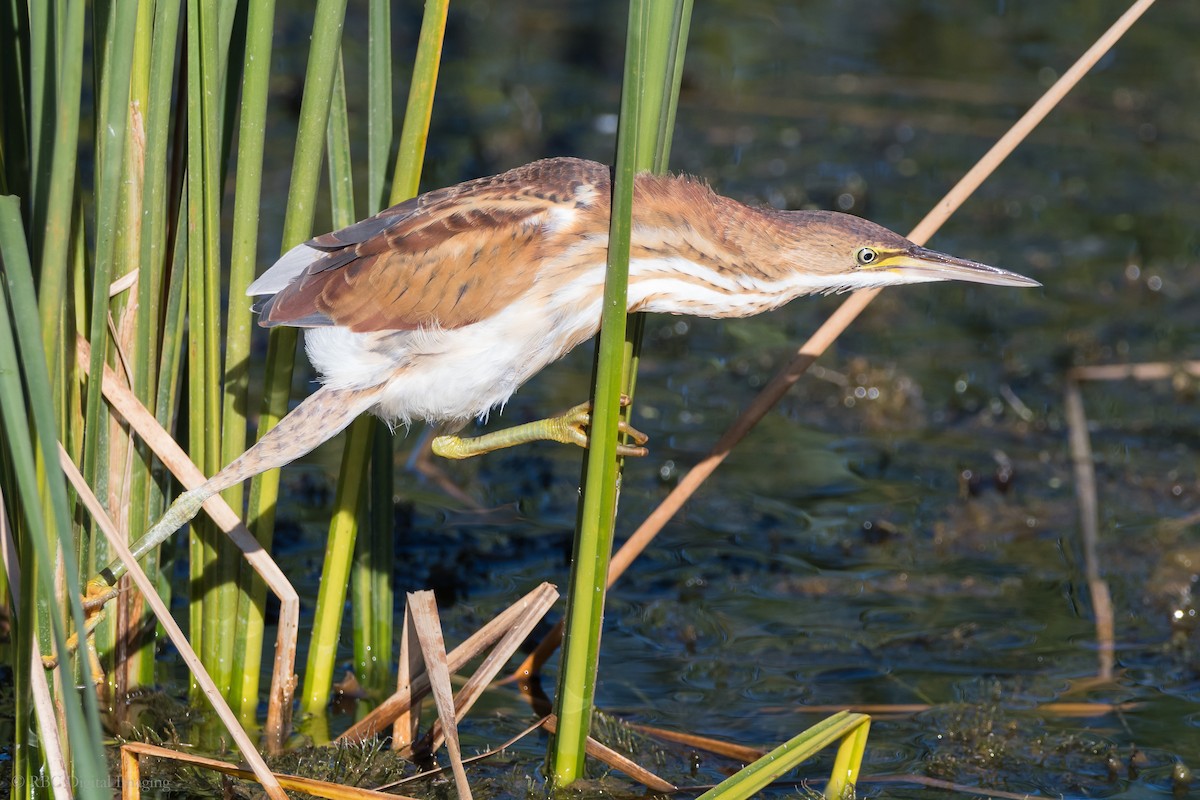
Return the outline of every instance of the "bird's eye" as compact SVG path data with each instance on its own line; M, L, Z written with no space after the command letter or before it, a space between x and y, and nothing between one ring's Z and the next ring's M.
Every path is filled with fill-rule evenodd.
M869 247L863 247L858 250L855 255L855 259L860 266L867 266L875 262L878 258L878 253L873 249Z

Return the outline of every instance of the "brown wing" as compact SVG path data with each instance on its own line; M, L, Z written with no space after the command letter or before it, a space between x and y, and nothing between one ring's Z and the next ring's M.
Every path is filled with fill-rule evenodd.
M314 251L309 262L288 284L262 303L260 325L343 326L359 332L414 329L420 327L457 328L486 318L515 300L531 286L548 242L543 229L555 206L571 208L579 186L596 186L597 196L607 202L609 171L605 166L575 159L551 159L419 196L341 230L311 239L306 245Z

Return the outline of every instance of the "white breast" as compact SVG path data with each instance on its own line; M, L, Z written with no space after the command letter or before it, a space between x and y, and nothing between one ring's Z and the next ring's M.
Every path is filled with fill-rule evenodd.
M433 422L465 422L473 418L485 418L491 409L503 406L518 387L581 340L594 336L599 317L598 305L590 313L579 315L579 322L586 327L588 318L593 319L589 330L578 331L564 349L563 328L554 326L555 312L530 302L518 302L488 320L453 330L434 329L368 333L357 333L338 327L308 329L304 337L309 358L324 383L335 388L363 388L387 382L385 393L373 412L391 424L409 424L415 420Z

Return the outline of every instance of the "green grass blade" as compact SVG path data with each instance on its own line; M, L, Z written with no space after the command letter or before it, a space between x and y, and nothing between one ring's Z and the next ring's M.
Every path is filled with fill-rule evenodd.
M846 737L856 738L869 722L867 715L843 711L833 715L798 735L703 794L697 800L745 800L826 747ZM865 731L862 736L865 742Z
M60 538L69 541L71 518L64 479L57 467L58 437L37 314L37 301L17 197L0 197L0 258L5 294L0 304L0 422L5 430L4 445L13 470L26 525L37 561L22 567L38 583L40 608L51 610L47 616L57 651L65 654L65 630L60 617L52 610L59 607L54 584L55 548ZM73 745L72 758L79 796L86 798L108 797L99 710L95 694L87 688L78 691L70 677L76 673L68 663L58 668L68 678L59 682L59 701L67 722L67 733ZM69 612L76 630L82 629L83 621L77 563L70 547L57 548L62 561ZM27 393L38 455L37 460L25 408ZM42 514L43 491L52 511L49 521ZM37 461L55 466L38 474ZM15 347L13 337L14 328L18 335Z

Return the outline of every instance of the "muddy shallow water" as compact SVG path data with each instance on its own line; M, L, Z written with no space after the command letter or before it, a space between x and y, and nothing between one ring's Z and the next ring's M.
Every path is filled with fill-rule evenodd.
M1200 205L1197 4L1160 3L933 239L930 246L1028 274L1045 285L1033 290L941 284L887 290L741 446L618 584L609 597L597 703L621 719L770 747L820 719L799 705L926 704L929 710L880 717L871 729L866 773L913 773L999 790L1070 796L1147 797L1171 794L1173 765L1200 767L1200 635L1194 619L1198 524L1169 525L1200 510L1200 398L1191 380L1095 383L1084 386L1100 492L1100 559L1116 613L1116 679L1074 692L1098 667L1094 620L1084 572L1063 402L1066 370L1071 366L1194 359L1200 354ZM671 164L748 203L844 209L905 232L1125 7L1115 2L740 2L697 3ZM553 154L611 159L625 17L622 3L466 3L452 8L424 187L432 188ZM566 586L581 453L573 448L538 444L445 468L490 514L471 514L399 470L396 593L435 586L443 590L442 621L454 642L543 579ZM653 452L627 466L617 536L627 536L839 300L805 298L769 316L733 322L657 317L649 319L636 416ZM328 512L313 500L337 468L336 446L285 472L284 519L303 534L282 544L280 558L303 598L315 598ZM592 349L587 345L522 389L495 422L512 423L573 405L586 395ZM469 717L463 735L467 750L499 743L533 714L518 695L500 692ZM733 764L704 756L688 776L686 750L675 749L663 771L697 782L718 781ZM279 117L270 175L283 197L291 154L286 118ZM303 63L307 19L298 8L278 57ZM1132 705L1083 717L1043 707L1067 701ZM531 738L498 773L524 771L545 747ZM405 7L397 58L408 61L418 19ZM913 787L865 784L862 793L917 797ZM366 12L352 7L346 36L362 37ZM279 220L266 214L264 242L278 242ZM351 96L353 122L362 125L363 99ZM349 75L365 54L347 51ZM401 461L416 437L397 445Z

